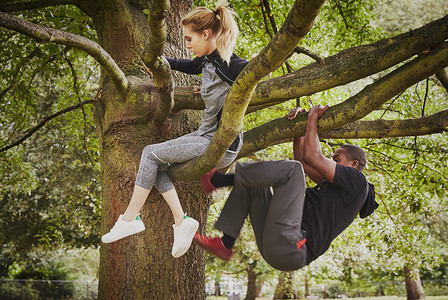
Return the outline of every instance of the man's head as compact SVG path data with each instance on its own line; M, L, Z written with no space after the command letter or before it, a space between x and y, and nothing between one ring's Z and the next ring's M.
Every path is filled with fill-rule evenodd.
M364 151L361 147L349 144L344 144L334 152L333 157L332 157L335 162L344 166L351 167L355 168L362 171L366 165L367 161L366 155Z

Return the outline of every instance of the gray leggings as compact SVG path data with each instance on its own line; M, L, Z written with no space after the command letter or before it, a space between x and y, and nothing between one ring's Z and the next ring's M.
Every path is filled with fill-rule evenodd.
M175 139L160 143L146 146L142 153L140 164L135 184L149 190L155 186L160 193L164 193L175 188L166 171L171 164L176 163L182 163L198 157L204 153L210 141L210 139L194 132ZM226 167L232 163L236 157L237 153L231 153L227 152L220 163L217 167L222 168Z

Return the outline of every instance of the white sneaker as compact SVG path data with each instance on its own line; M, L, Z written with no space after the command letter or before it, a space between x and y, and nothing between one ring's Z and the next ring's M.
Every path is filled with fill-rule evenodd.
M173 225L174 233L174 241L172 251L172 256L176 258L182 256L188 250L191 245L194 236L198 228L199 224L196 220L190 217L185 216L181 225L177 226Z
M103 243L110 243L131 235L135 234L144 230L145 230L145 226L138 215L133 221L129 222L122 220L123 215L120 215L118 219L112 229L107 234L103 235L101 239Z

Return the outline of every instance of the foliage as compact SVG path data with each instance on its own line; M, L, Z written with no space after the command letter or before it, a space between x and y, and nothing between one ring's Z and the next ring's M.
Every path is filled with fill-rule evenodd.
M403 286L395 286L386 283L395 278L403 278L403 265L410 263L420 267L424 275L443 263L446 253L447 216L443 208L447 206L445 192L447 179L446 134L432 136L376 140L358 140L354 141L334 140L324 141L323 150L326 155L330 154L343 143L355 143L366 149L370 165L366 172L370 181L376 185L377 196L381 205L376 213L365 220L358 220L334 242L328 253L300 272L310 275L315 284L332 281L337 282L337 289L327 291L332 297L344 292L355 296L394 294L403 292ZM403 8L395 13L383 13L400 4L369 1L328 1L322 10L315 25L301 44L326 57L352 46L364 44L416 27L428 22L440 13L425 14L426 5L421 5L425 10L416 9L418 3L401 4ZM384 107L368 116L367 119L377 119L416 118L437 112L441 105L446 107L446 91L438 85L434 77L418 84L398 97L389 101ZM246 2L241 5L233 4L239 15L239 24L242 32L236 53L247 58L261 50L270 40L258 2ZM297 99L286 102L245 116L245 130L255 127L286 114L289 109L296 105ZM367 82L376 80L377 75L369 79L311 96L313 103L336 104L358 91ZM287 143L258 152L250 158L255 160L292 158L291 144ZM291 5L291 2L269 1L277 24L281 24L285 17L285 6ZM253 236L246 240L246 225L239 242L243 245L241 252L247 256L249 251L256 255L257 251L254 247ZM402 22L394 26L389 18L396 15L406 16L405 11L411 11L416 18L402 18L413 22L408 25ZM294 55L289 61L298 68L311 61L308 57ZM238 258L239 268L243 268L251 262ZM212 208L209 223L213 223L216 208ZM306 99L301 99L300 106L309 108ZM281 75L286 69L275 71L274 76ZM432 7L444 6L440 2ZM233 264L229 269L239 269ZM211 7L211 2L206 2L207 7ZM352 241L361 241L354 245Z
M20 260L9 267L8 277L15 280L5 280L0 283L0 296L9 299L39 298L40 299L59 299L66 298L73 299L82 294L84 298L86 292L79 286L78 281L95 281L97 276L98 268L98 258L99 254L98 250L93 248L75 249L60 248L60 249L50 251L43 249L38 249L34 250Z
M335 241L328 252L301 272L310 276L315 284L334 281L339 287L326 291L334 296L348 290L355 296L393 293L383 285L385 281L396 278L402 279L402 269L405 264L418 266L424 278L447 278L448 237L446 184L447 180L447 137L445 133L433 136L357 141L331 140L323 141L323 154L329 154L344 142L357 143L366 149L370 164L366 171L369 179L375 185L381 208L367 220L358 220ZM0 221L1 261L0 269L2 277L9 274L11 266L21 265L15 276L19 276L62 277L67 275L59 265L38 269L38 263L30 261L33 272L27 275L19 255L30 253L37 247L53 248L65 244L76 246L98 244L98 221L100 214L99 147L93 124L92 105L79 109L52 120L23 144L0 154L1 181L0 198L2 208ZM0 28L0 43L2 51L0 58L0 145L4 146L17 140L47 117L65 108L93 98L99 80L98 67L91 58L76 50L51 44L40 44L25 37ZM324 6L314 26L301 45L325 57L350 47L369 43L419 26L448 11L444 1L432 0L430 5L421 1L404 1L330 0ZM433 77L409 89L366 118L371 119L417 118L437 112L439 107L447 107L446 92ZM248 60L269 42L274 29L263 15L259 1L230 1L239 15L238 21L241 31L236 52ZM225 264L207 255L207 273L218 278L224 271L245 278L243 270L251 263L257 261L256 270L261 280L274 281L278 274L264 262L258 252L251 229L246 223L236 246L237 255L231 263ZM20 17L47 26L86 36L93 41L97 40L90 18L72 6L62 5L46 9L16 13ZM313 102L333 105L341 102L378 78L379 74L362 81L310 96ZM299 100L302 107L307 107L306 99L294 100L245 116L246 130L283 115ZM250 159L287 159L292 157L290 144L282 144L257 153ZM294 1L270 1L274 19L279 29ZM312 62L309 57L295 54L288 61L294 70ZM210 228L222 206L222 201L211 207L208 232L217 234ZM203 0L195 4L213 7L215 1ZM277 76L288 72L284 65L270 76ZM379 285L368 286L372 280Z
M0 235L2 264L10 265L37 247L44 246L52 249L63 244L77 246L98 244L97 227L100 214L100 192L98 152L98 144L92 117L93 107L88 105L49 120L49 117L66 108L94 98L98 73L97 66L89 57L79 51L53 44L43 44L37 43L22 35L1 29L0 42L2 46L0 86L0 148L17 141L29 131L40 124L45 125L21 145L0 153L0 166L3 175L0 180L0 199L2 206L0 226ZM59 6L55 9L30 12L22 12L17 15L53 27L59 27L95 39L93 30L85 30L88 19L77 10L70 6Z

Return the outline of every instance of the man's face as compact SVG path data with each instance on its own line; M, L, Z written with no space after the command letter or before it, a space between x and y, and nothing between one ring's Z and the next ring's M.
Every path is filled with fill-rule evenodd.
M337 163L344 166L349 167L357 168L359 164L360 163L356 160L350 160L346 154L346 149L342 148L338 148L334 153L332 157L333 160Z

